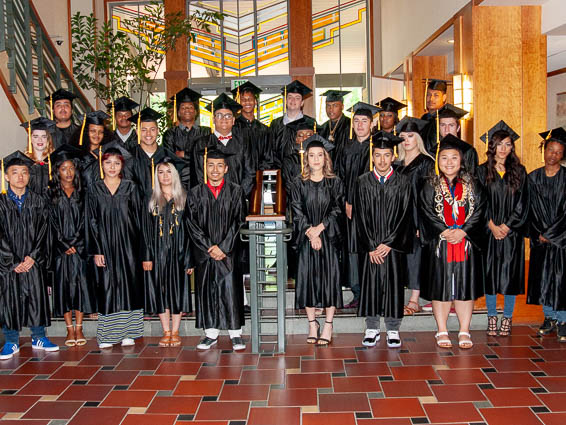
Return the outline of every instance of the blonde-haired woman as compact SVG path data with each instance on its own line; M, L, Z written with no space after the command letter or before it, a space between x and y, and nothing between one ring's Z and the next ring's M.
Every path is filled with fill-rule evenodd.
M396 128L398 133L403 140L398 146L398 151L397 172L408 176L411 181L413 192L413 199L414 203L413 214L415 229L418 229L417 198L424 179L430 175L434 167L434 159L426 150L422 139L419 133L426 126L427 121L411 117L405 117L398 124ZM404 315L412 315L423 310L419 303L420 285L421 242L417 231L414 239L412 252L407 255L407 262L411 265L408 270L408 288L412 290L409 302L404 308Z
M186 211L187 194L182 186L177 168L184 166L179 159L164 157L155 167L153 190L147 206L144 223L144 256L143 260L145 295L145 312L159 315L164 334L158 345L164 347L181 345L179 331L182 314L192 311L189 275L193 273L189 245L189 238L187 230Z
M303 169L301 177L293 186L291 194L291 206L293 215L294 241L293 245L298 255L298 270L296 282L295 300L296 308L305 308L309 323L309 334L307 340L309 344L327 345L331 342L333 319L336 308L342 308L343 302L340 281L340 268L338 257L341 246L340 220L343 214L342 207L344 203L342 181L332 172L332 162L325 146L326 141L317 135L313 135L305 143L306 148L303 159ZM315 308L326 309L326 320L319 338L320 325L315 317Z
M53 151L53 147L52 132L55 131L55 122L44 117L40 117L20 125L27 129L28 133L26 155L35 162L30 168L30 174L29 189L44 196L47 192L49 181L49 164L50 156Z

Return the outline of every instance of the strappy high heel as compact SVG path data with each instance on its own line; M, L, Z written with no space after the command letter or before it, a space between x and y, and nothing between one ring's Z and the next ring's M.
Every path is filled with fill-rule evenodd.
M330 339L323 338L319 337L317 343L317 345L322 346L326 346L330 344L332 340L332 331ZM333 321L325 321L325 324L328 324L332 326L333 329Z
M316 337L308 336L306 340L308 344L316 344L319 338L320 334L320 326L319 322L315 319L314 320L310 320L307 322L311 323L315 322L317 327L317 335ZM310 324L309 326L309 334L310 332Z
M512 318L503 317L501 321L501 323L498 334L499 336L504 337L508 336L511 334L512 324Z
M488 316L488 320L487 335L490 336L497 336L497 324L498 320L497 316Z

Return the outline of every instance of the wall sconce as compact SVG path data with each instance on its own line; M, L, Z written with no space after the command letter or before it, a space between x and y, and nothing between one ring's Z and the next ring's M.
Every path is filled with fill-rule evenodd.
M412 116L412 102L408 101L407 98L407 88L405 84L403 87L403 99L400 101L408 106L400 110L398 116L399 120L403 119L406 116Z
M454 104L458 107L470 112L463 119L468 119L472 118L473 114L473 85L471 76L466 74L457 74L453 76L454 100Z

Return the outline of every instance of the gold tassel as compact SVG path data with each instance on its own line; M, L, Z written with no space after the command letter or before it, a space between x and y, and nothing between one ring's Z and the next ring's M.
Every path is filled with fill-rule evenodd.
M51 154L48 154L48 169L49 181L53 180L52 179L52 169Z
M424 107L425 113L427 110L427 103L428 85L428 78L426 78L425 86L424 103Z
M207 159L207 147L205 147L204 157L203 172L204 179L204 183L207 184L207 171L206 167Z
M4 172L4 159L2 159L1 162L1 194L5 195L7 192L6 188L6 184Z
M239 86L237 87L236 102L239 103L240 103L240 88Z
M378 113L378 119L377 123L378 127L378 131L381 131L380 113Z
M396 127L395 125L393 128L393 132L394 136L397 136Z
M212 116L211 123L211 132L213 133L215 132L214 117L214 106L212 101L211 106L211 112Z
M371 172L373 169L372 155L373 145L373 133L370 137L369 152L369 171Z
M440 138L439 131L439 112L437 109L436 114L436 137L437 145L435 159L435 172L438 177L439 173L438 160L439 153L439 149L440 141L439 136Z
M545 143L543 143L541 152L542 156L542 163L545 163L544 157L545 147ZM551 138L552 130L553 129L551 129L548 134L546 138L545 137L545 141L550 139Z
M160 237L163 237L163 219L161 214L159 218L160 232Z
M287 88L285 84L284 90L283 107L284 115L286 112L286 104L287 92Z
M31 135L31 121L28 121L28 151L31 155L33 153L33 149Z
M176 123L177 121L177 103L176 94L174 95L173 106L173 123Z
M304 155L303 142L301 142L300 154L301 170L301 174L303 174L304 170Z
M315 120L313 128L314 133L316 134L317 132L317 124L316 120Z
M350 124L349 138L352 139L353 135L353 124L354 116L354 112L353 110Z
M52 93L49 97L50 107L50 119L53 120L54 116L53 104L52 95Z
M138 145L142 144L141 143L141 109L139 113L138 111L137 127L136 129L137 133L137 137Z
M489 131L485 133L486 141L485 146L486 144L485 149L485 151L486 155L488 151L489 137Z
M154 161L153 156L151 159L151 183L152 191L154 188L154 180L155 176Z
M394 148L394 157L397 157L398 156L397 149L397 145L395 145Z
M103 181L104 178L104 174L102 164L102 154L101 147L99 147L99 166L100 176Z
M83 121L81 127L80 137L79 141L79 145L82 146L83 137L84 133L84 129L86 124L86 112L83 117Z
M319 113L319 117L322 118L322 98L323 96L320 97Z
M112 127L114 132L116 129L116 124L115 111L115 107L114 100L112 100Z

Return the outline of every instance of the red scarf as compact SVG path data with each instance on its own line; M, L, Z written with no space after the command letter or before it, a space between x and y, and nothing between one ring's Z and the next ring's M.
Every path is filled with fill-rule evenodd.
M217 186L213 186L211 185L209 180L207 181L207 185L211 191L216 200L217 199L220 193L220 192L224 185L225 180L223 179L219 185Z
M463 187L461 182L457 181L452 191L454 200L453 203L458 209L458 215L456 219L453 215L453 208L444 198L443 203L444 207L443 209L444 219L447 226L452 229L461 228L465 222L466 214L464 206L457 206L457 200L461 200L463 192ZM456 262L462 262L467 260L467 253L465 248L466 244L466 240L464 238L460 243L452 244L447 242L447 263Z

